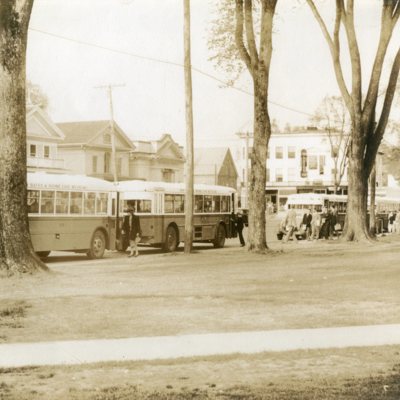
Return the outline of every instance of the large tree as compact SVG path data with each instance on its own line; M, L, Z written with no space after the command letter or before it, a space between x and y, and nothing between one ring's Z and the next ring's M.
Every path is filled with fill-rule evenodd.
M262 252L268 249L266 239L266 220L265 216L266 204L265 199L267 151L269 139L271 134L271 124L268 109L268 94L270 67L272 52L272 39L273 19L275 12L277 0L235 0L234 5L232 0L222 1L220 10L222 15L216 20L211 45L215 49L219 50L218 64L223 57L229 71L238 71L236 60L240 59L243 67L247 69L252 79L254 100L253 146L250 155L251 166L247 191L248 195L249 215L248 250Z
M378 108L378 98L385 58L392 34L400 15L400 0L383 0L382 4L380 36L367 91L364 98L362 94L362 63L356 34L354 8L354 0L336 0L336 10L333 34L330 34L326 24L313 0L306 0L322 31L330 50L337 82L343 98L350 115L351 125L351 139L348 154L349 160L348 183L348 209L342 239L362 241L371 239L367 224L368 179L373 168L377 152L385 131L393 100L400 67L400 48L399 46L392 65L390 74L385 87L382 108ZM342 37L340 33L341 27L344 27L351 68L351 89L347 86L340 53Z
M0 2L0 179L1 183L0 200L0 275L9 275L24 272L29 272L48 269L33 252L29 231L27 208L26 147L26 119L25 86L27 33L33 0L8 0Z

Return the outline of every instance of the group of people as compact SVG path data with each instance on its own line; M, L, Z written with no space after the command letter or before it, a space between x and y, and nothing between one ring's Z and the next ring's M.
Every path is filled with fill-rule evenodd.
M333 204L328 210L325 206L320 213L316 208L307 209L302 218L300 226L298 228L297 219L297 214L295 208L290 208L280 225L278 235L282 237L283 242L288 242L288 240L292 238L296 241L299 233L308 240L328 239L332 240L338 224L336 207Z
M388 233L396 233L400 234L400 209L397 213L392 211L388 213Z

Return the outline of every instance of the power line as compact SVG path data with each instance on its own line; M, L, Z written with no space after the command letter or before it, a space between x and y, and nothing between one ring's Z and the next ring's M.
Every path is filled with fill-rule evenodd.
M102 45L68 37L58 34L52 33L35 28L29 28L29 30L35 32L60 39L78 44L100 49L111 52L144 60L184 68L184 65L180 63L141 55L117 49ZM208 78L218 82L224 85L224 87L233 89L240 92L254 97L253 93L244 89L240 88L221 79L211 74L197 68L192 65L192 70ZM269 104L282 108L289 111L305 115L312 118L313 114L277 103L271 100L267 100Z

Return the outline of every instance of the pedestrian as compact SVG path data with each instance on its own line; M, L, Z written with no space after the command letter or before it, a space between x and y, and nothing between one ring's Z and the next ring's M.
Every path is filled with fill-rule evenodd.
M283 241L285 243L289 241L289 239L293 237L293 238L297 243L297 238L295 234L294 233L297 228L297 217L295 209L291 208L288 211L286 218L286 229L287 233L286 234Z
M321 238L326 239L328 239L329 235L330 225L330 218L331 214L326 207L323 207L322 213L321 216L321 227L320 234Z
M314 208L312 213L311 230L312 228L311 236L313 240L318 240L319 238L321 226L321 214L316 210L318 209Z
M130 250L128 257L132 257L133 256L137 257L139 255L138 246L139 241L140 243L142 233L141 230L139 217L135 213L135 209L133 205L128 204L127 214L124 218L122 230L123 234L127 235L129 240Z
M394 227L396 216L396 214L392 211L391 210L388 216L388 233L393 233L394 231Z
M310 209L307 209L304 215L303 214L302 225L303 229L304 228L307 241L308 240L310 240L311 232L312 215Z
M398 210L396 214L395 222L394 226L395 224L395 232L398 234L400 234L400 210Z
M337 211L335 205L332 205L330 208L330 213L329 211L330 216L329 221L329 239L332 240L335 232L335 228L337 223Z
M245 242L242 231L243 233L244 223L243 214L242 210L238 210L238 212L236 218L236 227L238 234L241 246L242 247L246 246L245 245Z

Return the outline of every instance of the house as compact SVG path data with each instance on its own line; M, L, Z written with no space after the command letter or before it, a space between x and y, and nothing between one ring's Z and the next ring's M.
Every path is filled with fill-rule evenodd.
M81 174L96 177L110 181L114 179L113 154L112 140L114 139L116 174L117 180L125 180L130 179L129 170L129 165L130 155L135 149L131 141L115 122L113 131L109 120L101 120L99 121L86 121L59 123L57 124L64 134L65 138L63 142L59 144L59 154L64 158L66 169L71 173Z
M196 148L194 151L194 182L198 183L231 187L237 189L237 184L238 174L230 149L226 147L227 148Z
M39 171L43 171L55 173L65 173L64 164L64 160L58 155L58 146L64 139L64 134L50 118L44 110L38 106L32 105L27 105L26 125L27 127L27 170L30 172Z
M129 173L130 179L137 179L149 181L176 182L183 182L185 158L181 148L173 139L170 134L164 134L159 140L149 141L138 140L132 142L134 149L131 155L129 166Z

